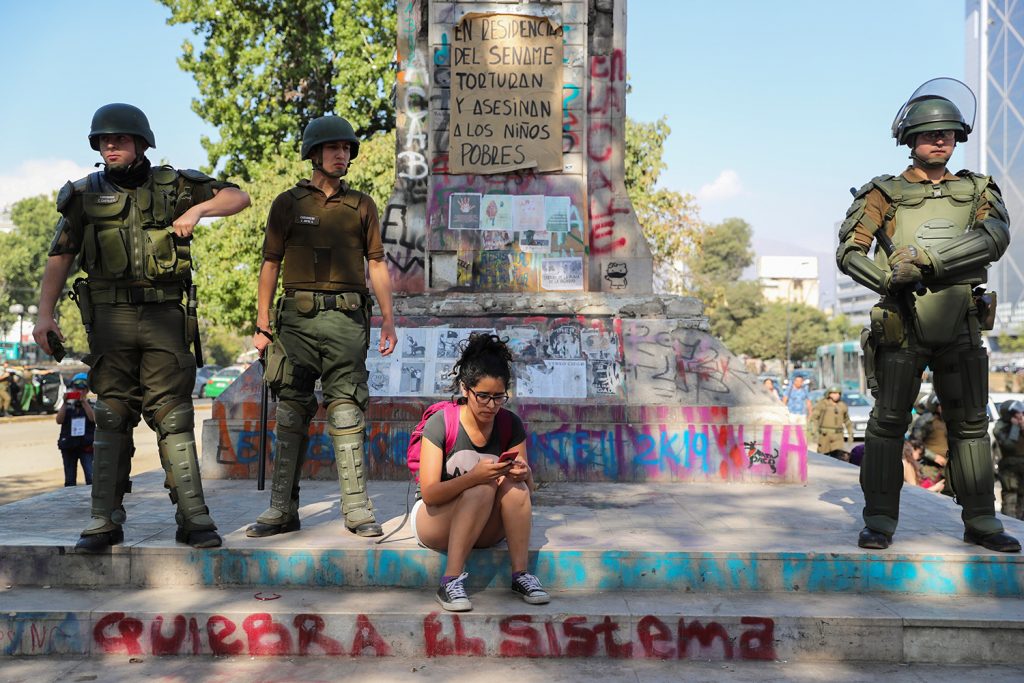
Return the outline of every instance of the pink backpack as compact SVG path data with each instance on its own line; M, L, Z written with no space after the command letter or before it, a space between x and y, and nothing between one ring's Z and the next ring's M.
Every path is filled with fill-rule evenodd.
M420 453L424 427L429 418L439 411L444 411L445 427L445 441L444 454L449 453L455 445L459 427L459 404L449 400L435 403L427 407L424 411L420 421L412 431L407 452L407 463L410 471L416 480L419 481ZM510 413L504 409L500 409L496 416L496 426L499 430L499 434L504 450L511 438L511 424Z

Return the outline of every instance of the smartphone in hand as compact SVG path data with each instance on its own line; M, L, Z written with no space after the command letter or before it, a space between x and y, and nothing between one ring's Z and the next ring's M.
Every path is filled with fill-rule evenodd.
M510 450L502 453L499 457L497 462L504 463L509 463L515 459L518 454L517 450Z

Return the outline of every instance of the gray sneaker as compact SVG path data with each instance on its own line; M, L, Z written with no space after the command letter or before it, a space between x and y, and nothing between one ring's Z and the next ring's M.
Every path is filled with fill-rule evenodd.
M468 573L464 572L457 577L452 579L446 584L440 586L436 594L436 599L445 610L456 612L470 611L472 608L472 604L468 597L463 583L468 577Z
M530 604L547 604L550 600L550 596L543 588L538 578L530 573L523 573L514 579L511 586L512 591L520 595L524 601Z

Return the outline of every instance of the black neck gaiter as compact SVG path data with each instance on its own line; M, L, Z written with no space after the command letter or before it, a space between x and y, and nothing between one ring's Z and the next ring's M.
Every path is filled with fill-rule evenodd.
M126 189L135 189L143 185L149 177L151 166L150 162L147 157L142 156L141 160L137 160L127 169L120 171L115 171L107 167L105 173L108 179L115 184Z

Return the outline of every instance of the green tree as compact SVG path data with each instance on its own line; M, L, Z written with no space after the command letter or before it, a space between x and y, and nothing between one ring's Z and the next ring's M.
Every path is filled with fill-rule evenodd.
M200 94L191 107L202 119L217 127L220 139L201 138L212 170L222 162L225 175L251 179L250 167L267 159L296 152L303 127L313 118L333 112L347 117L362 138L395 128L395 113L390 99L395 82L394 56L397 37L396 0L352 0L343 4L319 0L243 0L160 0L171 12L168 24L192 24L202 40L200 49L191 41L184 41L179 66L194 77Z
M671 131L664 118L652 123L643 123L627 118L625 145L625 184L636 215L652 251L655 285L661 291L681 293L687 290L688 264L692 263L699 252L700 234L703 228L693 196L657 187L658 178L666 166L663 160L664 143Z
M691 267L692 293L704 302L706 314L709 318L712 333L728 344L744 321L761 313L764 302L760 283L741 280L743 271L753 263L754 252L751 246L752 228L746 221L738 218L729 218L717 224L705 227L702 233L699 248L700 257L694 260Z
M301 161L297 152L287 155L278 155L251 166L252 180L244 185L252 200L252 206L241 213L198 226L193 246L197 265L195 280L199 288L201 300L200 313L212 326L247 336L254 331L258 272L262 261L262 245L266 218L273 200L299 180L310 176L311 166L309 161ZM384 207L393 185L395 154L395 133L379 134L364 142L346 180L352 187L371 195L379 207Z
M10 327L18 318L8 312L9 304L19 303L27 309L38 302L39 288L58 216L55 206L55 193L48 195L39 195L20 200L11 207L10 216L15 228L12 232L0 235L0 300L7 302L0 311L0 327ZM57 315L66 339L65 346L68 354L81 355L87 352L87 339L76 305L65 297L58 302ZM25 313L24 324L28 330L34 325L35 319ZM78 273L69 278L82 277L84 273Z
M846 337L836 330L835 324L819 309L803 304L787 304L783 302L772 302L765 305L759 314L742 322L728 343L731 351L761 358L785 358L787 321L790 332L790 357L794 360L808 360L814 358L818 346Z

